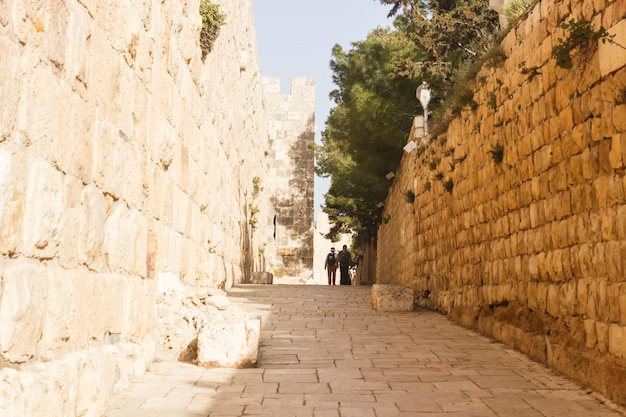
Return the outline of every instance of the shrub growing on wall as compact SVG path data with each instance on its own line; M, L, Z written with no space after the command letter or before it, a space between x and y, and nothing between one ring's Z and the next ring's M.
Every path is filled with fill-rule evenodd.
M558 43L552 47L552 55L556 62L557 66L565 69L569 69L573 66L572 59L572 54L576 52L583 53L588 52L600 41L604 42L612 40L612 37L603 26L597 31L593 29L591 22L584 20L577 21L572 19L567 23L562 24L561 28L567 32L567 38L558 38Z
M498 142L487 152L489 153L494 164L501 164L503 160L504 156L504 147Z
M507 23L511 26L513 25L529 11L537 2L537 0L511 0L506 7L505 11L505 15Z
M213 3L208 0L200 0L200 14L202 18L202 28L200 36L200 44L202 52L202 59L204 59L207 54L211 52L213 45L219 34L220 28L225 22L226 15L222 14L218 5Z

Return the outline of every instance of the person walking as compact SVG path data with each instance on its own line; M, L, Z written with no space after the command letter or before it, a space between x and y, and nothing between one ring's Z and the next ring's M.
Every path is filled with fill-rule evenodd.
M328 281L328 285L335 285L336 278L337 260L334 247L331 247L330 252L326 257L324 267L325 270L327 270Z
M342 250L338 255L339 260L340 276L340 285L351 285L351 279L349 273L349 269L352 265L352 258L350 253L347 248L347 245L343 245Z

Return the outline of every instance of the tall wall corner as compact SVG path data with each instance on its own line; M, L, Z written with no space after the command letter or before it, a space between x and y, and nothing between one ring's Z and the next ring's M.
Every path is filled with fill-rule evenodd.
M263 77L266 109L268 116L270 147L271 173L272 183L269 187L271 205L274 211L274 241L277 255L270 262L270 268L277 283L303 283L313 278L314 182L314 153L309 144L314 143L315 125L315 79L306 77L294 77L291 81L291 89L289 94L280 94L280 78Z

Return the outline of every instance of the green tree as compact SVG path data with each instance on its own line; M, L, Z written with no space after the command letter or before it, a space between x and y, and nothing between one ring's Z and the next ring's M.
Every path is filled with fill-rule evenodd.
M414 116L423 112L415 94L415 89L424 80L431 85L431 99L429 106L432 122L442 121L444 109L457 109L471 101L468 83L485 53L493 46L498 27L498 17L485 0L378 0L383 4L392 6L389 16L397 15L393 29L376 29L369 34L366 40L353 43L351 50L345 51L338 45L334 46L331 64L333 80L338 88L329 94L336 104L329 116L322 137L322 146L316 149L317 175L331 176L330 190L325 197L325 211L329 216L332 226L329 238L336 237L338 233L354 231L360 240L366 242L374 238L381 219L381 204L387 196L390 183L385 177L388 172L396 171Z
M380 0L381 4L393 5L389 15L402 12L398 20L403 23L398 27L407 33L427 54L427 58L420 62L414 62L410 70L412 76L427 79L434 92L438 92L437 96L438 102L447 101L456 95L465 93L467 81L475 75L476 64L493 46L499 30L498 16L486 0Z
M412 40L402 31L379 28L371 32L365 41L353 43L350 52L337 45L333 48L330 66L333 72L333 81L338 88L329 94L337 105L331 111L322 134L322 146L316 150L317 165L316 171L319 176L331 176L331 185L326 197L325 211L333 224L330 235L331 239L341 232L356 231L361 238L375 237L381 214L380 204L386 197L390 185L385 175L397 168L415 114L421 112L419 103L415 97L415 89L422 80L412 78L409 70L411 63L423 58L424 54Z

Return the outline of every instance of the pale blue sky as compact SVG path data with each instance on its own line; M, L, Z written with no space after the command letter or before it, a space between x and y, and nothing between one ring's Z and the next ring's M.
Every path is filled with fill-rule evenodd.
M329 66L332 48L335 44L339 44L346 50L351 49L351 42L364 40L369 32L379 26L387 27L392 25L392 20L386 17L391 6L383 6L376 0L253 0L257 37L262 75L281 78L281 91L288 95L291 77L311 77L316 79L316 122L317 130L316 139L318 143L329 112L333 104L328 97L329 92L335 88L331 78L332 74ZM328 191L329 179L315 178L315 209L316 217L324 201L322 196Z

